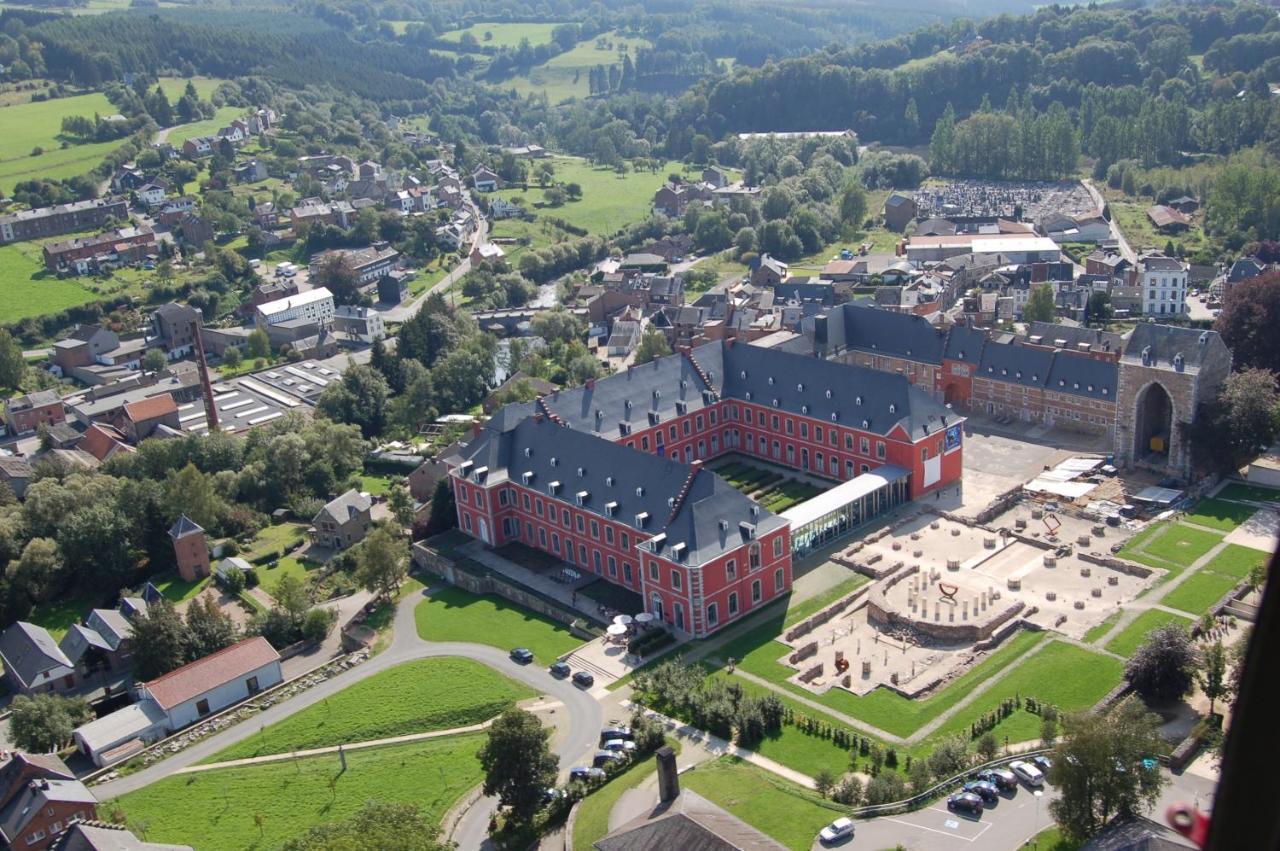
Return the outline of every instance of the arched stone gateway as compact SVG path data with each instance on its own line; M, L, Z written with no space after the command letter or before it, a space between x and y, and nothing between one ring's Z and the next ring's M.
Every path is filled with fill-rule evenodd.
M1174 437L1174 401L1161 382L1150 382L1137 395L1133 414L1134 433L1133 457L1135 461L1160 464L1167 463Z

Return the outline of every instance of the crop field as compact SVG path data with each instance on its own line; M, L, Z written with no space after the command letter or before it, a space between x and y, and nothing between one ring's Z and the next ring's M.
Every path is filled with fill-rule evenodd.
M370 799L417 804L429 819L438 821L468 789L481 781L481 769L476 755L486 738L479 733L348 752L345 772L335 754L172 776L116 800L131 823L147 823L147 841L186 844L208 851L238 851L274 848L318 825L350 817Z
M522 41L527 39L531 47L552 42L552 32L559 24L552 22L540 22L538 23L475 23L464 29L450 31L439 35L442 41L459 42L465 33L470 33L482 47L489 46L499 48L505 47L514 49L519 47Z
M500 190L497 195L508 199L521 198L526 209L541 217L556 217L596 235L607 236L612 235L630 224L644 220L650 214L653 196L675 164L667 163L657 172L628 172L622 176L608 168L594 166L585 159L553 156L550 160L555 170L555 180L561 184L576 183L582 188L582 198L566 202L559 207L543 206L545 193L534 185L528 189L512 188Z
M545 94L553 105L572 98L585 98L589 95L588 78L590 69L598 65L622 64L622 47L633 53L641 47L651 46L646 39L623 37L614 31L595 38L582 41L572 49L554 57L547 62L530 70L529 74L499 84L503 87L514 88L518 94Z
M0 323L11 323L26 317L53 313L95 300L96 295L79 284L76 279L59 279L46 271L40 258L40 245L28 242L0 246Z
M533 691L480 663L463 658L441 657L413 661L385 670L287 718L205 760L209 763L394 737L407 734L450 729L480 723L500 714L518 701L533 696Z

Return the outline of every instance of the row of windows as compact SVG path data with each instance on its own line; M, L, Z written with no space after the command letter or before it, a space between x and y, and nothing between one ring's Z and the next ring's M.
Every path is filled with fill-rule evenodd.
M532 513L541 518L546 516L552 524L556 522L556 506L552 500L539 497L531 497L528 492L520 493L517 503L517 492L510 488L501 488L498 492L499 506L521 507L526 513ZM588 524L585 514L580 512L571 513L568 508L560 507L560 522L563 527L585 535ZM589 519L590 536L595 540L601 540L601 524L596 518ZM611 546L615 544L615 530L610 524L603 524L604 542ZM620 548L625 552L629 552L631 548L630 534L624 531L620 533Z
M706 622L708 627L716 627L719 622L718 604L713 602L706 605ZM735 616L739 611L739 600L737 591L733 591L728 594L727 601L728 616ZM762 588L761 581L757 579L751 583L751 600L754 605L762 600ZM777 569L774 574L775 593L782 591L785 583L783 569Z

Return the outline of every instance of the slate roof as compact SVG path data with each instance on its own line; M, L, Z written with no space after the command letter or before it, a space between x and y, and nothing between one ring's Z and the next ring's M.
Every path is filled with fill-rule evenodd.
M944 337L924 317L846 303L827 315L825 340L819 339L829 353L850 349L888 355L925 363L941 364L944 347Z
M96 822L75 822L64 832L55 845L51 846L52 851L192 851L192 846L146 842L140 839L125 826Z
M977 376L1030 387L1044 387L1054 360L1054 353L1040 349L988 341L984 347Z
M15 675L24 684L29 686L35 683L40 674L59 667L72 668L72 664L45 628L19 620L0 633L0 655L8 672Z
M807 302L816 302L829 307L834 304L834 287L828 283L818 283L793 279L777 284L773 289L776 297L786 301Z
M0 807L7 803L20 790L15 784L37 778L74 779L75 775L60 757L54 754L31 754L13 751L12 756L0 763Z
M781 527L786 521L763 509L714 474L671 459L633 449L572 428L566 428L545 417L527 417L514 424L490 421L481 435L461 451L461 458L472 463L466 474L488 485L506 480L551 495L553 482L559 482L553 497L573 504L582 492L581 509L635 529L642 538L667 532L667 545L686 544L684 563L699 565L743 543L738 522L755 523L759 534ZM692 476L693 480L683 501L678 498ZM728 522L728 529L719 529L720 519Z
M167 711L217 687L249 674L273 661L279 661L280 656L262 636L254 636L183 666L145 684L146 691L161 708Z
M121 642L132 636L132 625L129 621L120 611L113 609L94 609L86 619L86 624L94 630L114 650L118 648Z
M651 851L655 849L679 849L683 851L782 851L784 846L688 789L684 791L667 807L646 812L594 843L594 848L600 851Z
M34 475L34 471L27 459L15 456L0 457L0 472L4 479L29 479Z
M1079 355L1055 353L1046 384L1046 390L1114 402L1116 398L1118 379L1118 367L1116 363Z
M980 363L982 350L987 340L985 332L967 325L955 325L947 333L943 355L945 359L976 365Z
M1043 344L1056 345L1058 340L1064 341L1066 348L1077 349L1080 343L1086 343L1097 350L1119 351L1123 345L1123 335L1101 330L1048 322L1035 321L1028 324L1027 338L1041 336Z
M61 397L54 389L36 391L9 399L8 406L14 410L25 410L40 406L50 405L59 402Z
M91 810L97 806L97 800L84 784L77 780L50 778L26 785L0 812L0 832L12 847L19 847L19 840L25 833L26 827L51 803L85 804Z
M1143 322L1137 325L1130 333L1126 341L1121 361L1142 366L1144 349L1148 350L1153 360L1151 365L1173 369L1175 355L1182 354L1185 372L1198 372L1210 348L1225 347L1218 332Z
M72 663L77 664L90 647L107 652L113 649L109 643L98 633L94 630L79 624L73 624L68 630L59 644L59 648Z
M176 540L188 535L198 533L203 533L204 529L189 518L183 513L173 525L169 531L170 537Z
M354 515L369 511L372 505L372 501L370 497L355 490L351 489L335 498L326 504L316 516L313 522L319 521L323 515L327 515L335 522L341 525L349 521Z

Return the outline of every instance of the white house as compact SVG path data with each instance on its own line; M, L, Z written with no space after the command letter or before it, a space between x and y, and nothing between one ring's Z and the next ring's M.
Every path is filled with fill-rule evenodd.
M496 173L486 167L482 166L477 168L473 174L473 184L477 192L487 193L495 191L503 187L503 181Z
M1135 272L1142 301L1142 311L1144 315L1179 315L1187 311L1186 303L1189 267L1176 259L1159 254L1151 254L1140 257Z
M514 202L497 196L490 204L490 211L492 218L496 219L519 218L524 216L525 212L524 208Z
M334 332L340 336L370 344L376 339L386 337L384 318L377 311L366 307L345 305L337 308L335 313Z
M181 729L208 715L221 711L283 681L280 656L264 637L254 636L181 667L152 681L138 685L135 692L140 702L152 700L165 716L165 726L169 732Z
M335 306L332 293L325 287L315 289L258 305L255 311L255 323L259 329L265 330L268 326L299 318L311 320L328 327L335 317Z
M164 202L166 191L165 187L156 183L148 183L138 189L136 193L139 200L148 207L153 207Z

